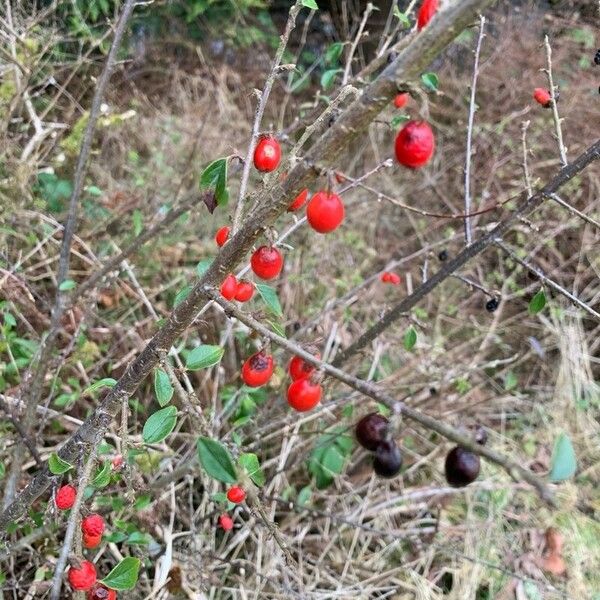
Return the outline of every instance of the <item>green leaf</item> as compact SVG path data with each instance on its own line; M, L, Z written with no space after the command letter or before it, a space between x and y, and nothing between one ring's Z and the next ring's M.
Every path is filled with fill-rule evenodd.
M343 44L340 42L336 42L331 44L326 51L325 56L325 63L330 64L337 63L343 51Z
M267 319L267 323L271 326L272 330L276 333L281 337L285 338L287 337L285 331L285 330L282 324Z
M189 352L186 358L186 368L190 370L197 370L210 367L220 362L220 361L224 354L224 349L219 346L211 345L202 345Z
M59 286L59 290L62 291L67 291L75 288L76 287L76 283L75 281L71 279L67 279L62 282Z
M187 285L176 294L173 304L173 308L177 307L180 303L184 301L189 295L193 288L193 286L189 285Z
M412 350L415 345L417 341L417 333L415 329L411 326L404 334L403 339L404 348L408 351Z
M262 487L266 481L264 473L262 471L257 455L253 453L244 453L238 458L238 463L247 473L250 478L257 486Z
M555 482L563 481L571 478L575 474L577 467L577 462L575 452L570 438L566 433L561 433L557 439L554 446L551 462L551 468L549 476L550 481Z
M154 376L154 390L159 404L162 407L166 406L170 401L174 393L174 389L166 372L161 369L155 369Z
M214 259L212 258L206 258L208 259L204 259L199 262L196 268L197 273L200 278L204 276L204 275L210 267Z
M396 130L402 125L411 119L410 118L409 116L405 114L401 114L399 115L395 115L392 119L390 123L391 127L395 130Z
M139 571L141 563L140 559L132 557L127 557L120 561L101 582L107 587L114 590L121 591L133 589L137 583Z
M428 72L430 73L425 73L421 75L421 80L424 86L431 91L435 91L438 89L439 81L438 76L434 73Z
M104 378L94 383L84 390L84 395L98 390L99 389L106 387L112 388L116 385L117 381L113 378Z
M59 457L56 453L52 453L49 458L48 463L48 467L51 473L57 475L63 474L67 472L73 468L71 464L65 461Z
M227 449L219 442L206 437L200 436L197 442L197 451L200 463L209 476L221 482L231 484L236 483L237 479L236 471L231 457Z
M310 500L312 494L312 490L310 486L304 486L298 494L296 502L299 506L305 506Z
M302 5L313 10L318 10L318 6L315 0L302 0Z
M216 201L218 205L226 205L228 201L229 197L227 189L227 158L221 158L212 162L205 168L200 177L199 186L201 189L214 188Z
M338 68L334 69L325 70L321 77L320 84L323 89L328 89L332 84L335 78L338 73L342 72L342 69Z
M257 282L256 287L261 297L269 310L279 317L283 316L282 308L275 288L265 284L258 284Z
M344 465L344 457L336 446L334 445L328 447L323 456L321 463L323 469L330 474L337 475L341 473Z
M177 420L177 408L173 406L168 406L157 411L150 416L145 423L143 429L143 439L145 443L149 444L161 442L174 430Z
M393 12L394 16L400 20L404 27L409 28L411 24L409 19L407 15L399 10L398 6L394 6L394 8Z
M530 314L533 315L538 314L546 305L546 297L543 289L540 289L530 301L528 309Z
M142 214L140 210L136 209L133 213L132 217L134 232L134 236L139 236L143 228Z
M109 461L105 461L102 468L99 470L97 472L91 483L94 487L98 488L102 488L107 486L110 482L111 470L111 465Z

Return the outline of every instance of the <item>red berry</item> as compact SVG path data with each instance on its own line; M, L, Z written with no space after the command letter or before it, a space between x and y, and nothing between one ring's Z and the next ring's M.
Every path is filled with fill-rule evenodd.
M254 152L254 165L256 169L262 172L270 172L276 169L281 159L281 149L279 143L273 136L263 136L259 141Z
M394 285L398 285L399 284L401 280L400 276L395 273L391 272L385 272L381 274L380 279L382 282L389 283Z
M305 203L308 197L308 189L305 189L301 191L291 204L290 204L288 208L288 212L294 212L301 208Z
M65 510L70 509L73 505L75 501L77 492L76 488L70 485L64 485L57 490L55 497L55 501L56 507L60 510Z
M81 525L81 529L84 535L101 536L104 531L105 527L105 523L103 517L98 514L91 514L83 519Z
M70 567L67 577L72 589L80 591L87 591L96 583L97 577L95 565L89 561L85 560L80 563L80 568Z
M407 93L400 93L395 96L394 101L394 106L397 108L403 108L407 103L409 99L409 94Z
M231 517L227 514L222 514L219 518L219 524L224 531L229 531L233 528L234 524L234 523Z
M298 356L294 356L291 360L288 369L290 376L294 381L305 378L312 374L315 370L314 366L307 362L302 358Z
M277 277L281 271L283 266L283 258L281 254L276 248L267 246L260 246L253 254L251 258L251 268L256 275L262 279L268 280Z
M434 134L429 124L423 121L409 121L399 132L396 138L395 145L395 152L398 162L403 165L410 168L418 168L424 166L431 158L434 152L435 146Z
M87 596L87 600L117 600L117 592L104 586L103 584L98 583L88 591Z
M273 374L274 364L272 356L268 355L262 350L247 359L242 368L242 378L245 384L251 387L259 387L267 383Z
M232 486L227 492L227 498L229 501L237 504L243 502L246 496L245 491L241 487L237 486Z
M535 88L533 96L536 101L545 108L551 107L552 103L552 98L551 94L547 89L541 88Z
M124 463L124 459L122 455L116 455L112 460L112 466L114 470L118 470L122 467Z
M230 226L223 226L217 231L215 236L215 240L218 246L221 247L226 243L229 237L230 231Z
M390 280L390 273L388 272L383 272L380 276L380 280L385 283L388 283Z
M233 274L229 274L225 279L220 288L220 293L225 299L229 301L233 300L236 295L238 287L237 279Z
M307 218L309 223L314 230L320 233L328 233L336 229L343 222L345 211L341 198L335 193L320 191L314 195L308 204L307 209Z
M95 548L100 544L102 539L102 535L92 535L83 533L83 544L86 549L91 549Z
M243 280L238 283L236 292L235 296L235 300L241 302L245 302L249 301L252 297L254 293L254 286L250 281Z
M300 412L305 412L314 408L320 401L322 394L322 389L320 385L314 383L308 378L303 378L292 382L288 388L287 395L287 400L289 405L296 410Z
M433 17L437 11L439 6L439 0L424 0L418 12L417 19L417 27L420 32L429 22Z

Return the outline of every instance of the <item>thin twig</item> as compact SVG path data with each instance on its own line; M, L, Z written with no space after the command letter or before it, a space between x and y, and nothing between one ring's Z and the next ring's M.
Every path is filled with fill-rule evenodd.
M524 121L521 125L522 136L521 140L522 142L523 164L523 168L525 183L526 188L528 196L533 196L533 190L530 177L528 165L528 160L527 137L527 130L530 124L530 121Z
M561 122L558 111L556 99L556 95L557 91L554 85L552 70L552 51L547 34L544 39L547 63L547 67L546 71L549 83L551 99L551 104L556 135L559 148L559 152L562 166L567 166L567 152L563 140Z
M280 39L280 43L278 48L269 74L264 87L260 94L253 125L251 137L244 164L238 197L232 225L232 236L239 230L243 214L244 202L252 163L253 155L259 135L261 124L265 109L273 84L278 73L282 58L292 30L294 29L297 16L302 7L302 0L296 0L295 4L290 8L285 30Z
M374 8L373 4L369 2L366 7L357 33L353 41L347 56L342 82L343 87L347 84L350 76L353 57L359 42L362 37L366 23L370 15Z
M485 17L480 14L480 23L478 40L476 47L470 98L468 121L465 173L465 180L464 185L465 189L464 204L464 213L468 216L471 212L471 206L472 202L471 193L471 169L472 147L472 138L476 105L476 89L479 72L479 63L483 37L484 37ZM465 234L465 241L466 245L470 245L472 241L472 235L470 217L466 216L464 220Z

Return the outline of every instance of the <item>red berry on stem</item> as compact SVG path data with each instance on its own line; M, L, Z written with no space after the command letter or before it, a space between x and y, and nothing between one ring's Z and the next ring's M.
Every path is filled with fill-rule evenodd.
M83 544L86 549L91 549L95 548L100 544L102 539L102 535L97 535L83 534Z
M305 378L312 374L315 370L315 367L311 364L307 362L302 358L298 356L294 356L291 360L289 365L288 370L290 376L294 381Z
M275 248L271 246L260 246L253 254L251 258L251 268L256 275L262 279L268 280L277 277L281 271L283 266L283 258L280 252Z
M276 169L281 159L281 149L279 143L273 136L263 136L259 141L254 152L254 165L256 169L262 172L270 172Z
M245 302L249 301L252 297L254 293L254 286L250 281L242 280L237 284L237 288L235 296L235 300L241 302Z
M104 584L97 583L88 591L87 596L87 600L116 600L117 596L117 592L103 585Z
M409 121L399 132L396 138L395 145L395 152L398 162L404 166L411 168L419 168L425 165L431 158L434 152L435 146L435 141L433 132L429 124L423 121Z
M259 387L267 383L273 374L274 364L272 356L268 355L262 350L247 359L242 368L242 378L245 384L251 387Z
M56 507L60 510L65 510L70 509L73 505L75 501L77 492L76 488L70 485L64 485L56 491L55 501Z
M87 591L96 583L97 577L95 565L89 561L85 560L81 562L79 567L70 567L67 576L69 583L74 590L81 591Z
M112 460L112 466L114 470L118 470L122 467L124 463L124 459L122 455L116 455Z
M550 108L552 104L552 98L551 94L547 89L541 88L535 88L533 96L536 102L545 108Z
M308 189L305 189L301 191L291 204L290 204L288 208L288 212L294 212L298 210L305 204L308 197Z
M237 504L243 502L246 496L245 491L241 487L237 486L232 486L227 492L227 498L229 501Z
M102 516L98 514L91 514L83 519L81 525L81 529L84 535L98 536L103 534L105 528L105 524L104 520Z
M388 282L393 285L399 285L401 281L401 279L399 275L395 273L392 272L388 273L389 277L388 278Z
M231 517L227 514L222 514L219 518L219 523L220 527L226 531L230 531L233 527L234 523Z
M220 288L220 293L225 299L229 301L233 300L236 295L238 287L237 279L233 274L229 274L225 279Z
M320 233L328 233L333 231L342 223L345 213L344 206L340 197L335 193L324 191L320 191L314 195L308 204L306 213L308 222L314 230Z
M394 106L397 108L403 108L407 103L409 99L409 94L407 93L399 93L395 96L394 101Z
M429 22L433 17L437 11L439 6L439 0L424 0L418 12L417 19L417 27L420 32Z
M380 276L380 280L385 283L388 283L390 280L390 273L388 272L383 272Z
M226 243L229 237L230 231L230 226L223 226L217 231L215 236L215 240L218 246L221 247Z
M288 404L297 411L304 412L311 410L319 403L322 395L322 389L320 385L314 383L308 378L303 378L292 382L288 388L287 395Z

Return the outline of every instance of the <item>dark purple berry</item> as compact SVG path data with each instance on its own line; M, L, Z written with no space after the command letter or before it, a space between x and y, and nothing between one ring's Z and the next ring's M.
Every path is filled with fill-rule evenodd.
M462 487L471 483L477 479L480 469L480 461L479 456L464 448L457 446L450 451L446 458L445 465L445 474L447 482L454 487Z
M600 49L598 49L594 57L594 62L596 65L600 65Z
M491 313L495 311L498 307L499 303L497 298L492 298L486 302L485 307L487 311Z
M355 432L357 440L361 446L370 451L376 451L378 446L387 439L389 427L389 420L377 413L370 413L359 420L356 425Z
M373 461L373 468L376 474L385 478L392 478L398 474L402 465L402 458L399 448L393 440L385 440L377 447Z
M448 254L447 250L443 249L438 254L438 259L443 262L444 260L445 262L448 258Z

